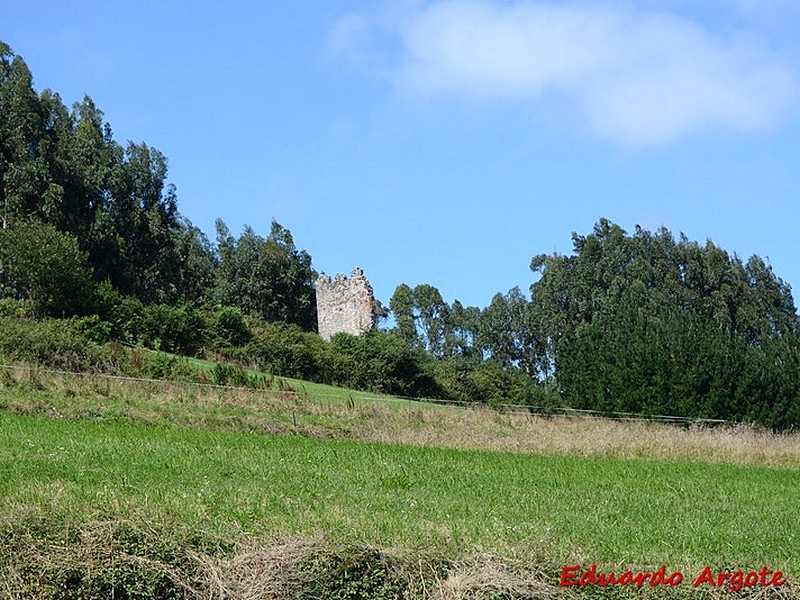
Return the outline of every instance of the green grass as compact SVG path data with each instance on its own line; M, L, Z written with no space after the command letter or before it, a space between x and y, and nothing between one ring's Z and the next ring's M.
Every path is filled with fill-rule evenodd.
M332 598L399 597L385 590L407 589L404 578L414 573L419 598L537 598L535 582L543 579L556 588L562 565L595 563L607 570L669 568L693 577L707 564L716 569L782 569L793 583L800 575L799 437L747 430L683 430L661 425L562 419L539 419L375 397L297 381L286 382L299 394L57 374L22 367L0 373L0 598L62 598L65 586L80 589L79 598L104 598L124 580L144 591L135 598L184 597L185 586L211 585L222 577L232 585L248 576L240 571L254 544L260 548L256 564L273 566L250 573L250 594L264 581L285 576L287 551L298 571L291 591L264 597L291 598L308 586L308 598L320 597L320 587L337 580ZM462 582L471 575L476 586L456 594L431 594L437 581ZM480 558L453 575L452 565L476 556L511 561L508 568ZM300 540L300 551L270 540ZM188 597L218 597L204 588ZM312 562L316 571L312 579L305 568ZM395 557L410 557L401 569ZM354 547L344 554L331 548Z
M763 564L800 577L800 472L795 470L634 460L538 456L315 439L287 435L273 436L160 427L1 415L0 428L0 516L9 521L29 512L56 515L71 523L127 518L134 514L156 523L174 523L221 538L236 532L254 536L322 535L341 542L373 545L409 552L431 552L458 555L466 550L487 552L519 560L536 556L553 563L590 563L652 567L665 563L671 568L697 568L706 564L758 569Z

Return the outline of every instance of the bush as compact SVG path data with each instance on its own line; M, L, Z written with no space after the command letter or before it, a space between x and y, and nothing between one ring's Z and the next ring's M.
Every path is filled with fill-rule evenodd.
M217 342L227 347L237 347L244 346L252 339L253 335L246 322L244 314L238 308L230 307L223 307L217 311L213 316L213 326L212 331Z
M155 350L193 355L198 354L212 335L206 317L198 310L190 305L171 306L162 304L144 305L138 300L120 293L106 280L97 286L94 309L98 317L110 325L109 338L132 344L140 344Z
M0 355L5 360L13 362L24 362L67 371L102 371L114 373L124 372L128 367L124 353L117 352L113 346L107 345L101 346L88 340L79 330L77 321L46 319L37 321L12 317L0 318L0 327L3 333L0 337Z
M84 314L93 303L92 295L94 288L91 278L91 270L86 266L88 255L80 250L77 239L56 229L51 225L33 219L17 223L11 228L0 230L0 262L12 279L15 292L31 300L38 313L53 316L68 316Z
M308 580L300 598L308 600L322 598L333 600L358 600L366 598L377 600L397 600L407 597L409 578L397 561L377 550L353 548L315 557L304 569L309 572Z
M437 363L436 376L446 395L450 399L466 402L481 403L497 406L505 404L533 406L546 408L559 406L561 401L557 390L522 373L510 368L503 368L497 361L481 362L460 358L454 358Z
M259 369L276 375L319 381L320 367L317 358L319 353L317 348L323 343L316 334L304 332L296 325L282 323L263 324L245 348L244 355L255 362Z
M148 352L146 356L139 367L141 374L149 378L179 381L202 381L203 377L201 372L191 366L185 358L181 358L173 355L159 352L155 353Z
M421 350L411 348L395 334L377 331L372 331L358 338L341 332L332 337L323 369L327 377L327 383L382 393L404 396L443 398L443 392L433 376L433 359Z
M216 363L211 372L211 381L216 385L245 387L261 389L267 388L271 382L271 379L248 372L240 366Z
M97 315L88 316L80 318L76 323L76 330L82 335L84 339L92 343L100 345L109 341L112 327L110 323L104 321Z
M140 335L140 342L152 349L191 355L195 355L202 349L209 334L209 328L201 313L189 305L174 307L166 305L150 305L143 308Z
M106 280L98 285L95 295L95 302L94 311L100 318L112 326L109 334L111 338L130 344L136 344L139 338L142 321L143 305L139 300L122 294L118 291Z
M16 300L9 298L0 299L0 318L7 317L30 318L33 316L33 306L31 302L26 300Z

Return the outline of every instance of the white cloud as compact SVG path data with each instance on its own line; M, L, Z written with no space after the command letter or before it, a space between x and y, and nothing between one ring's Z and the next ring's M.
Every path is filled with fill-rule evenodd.
M592 134L630 146L656 145L709 129L756 131L770 127L783 117L796 99L796 76L788 62L772 55L754 33L714 34L696 22L661 12L619 8L619 4L557 3L526 0L511 3L485 0L445 0L428 4L405 4L405 10L395 12L389 25L385 16L371 34L386 37L390 32L399 43L392 58L382 62L397 91L419 97L493 100L529 104L535 109L554 99L575 112L570 116ZM368 21L350 16L339 30L338 43L346 37L354 48L369 28ZM375 37L371 49L361 49L362 53L375 55ZM358 22L356 36L351 24Z

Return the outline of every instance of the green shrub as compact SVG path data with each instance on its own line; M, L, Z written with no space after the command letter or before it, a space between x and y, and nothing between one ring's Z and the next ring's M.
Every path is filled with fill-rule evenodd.
M103 320L97 315L88 316L80 318L76 323L76 330L88 341L95 344L103 344L109 341L112 328L111 324Z
M372 331L362 336L356 337L343 333L336 334L332 339L325 357L324 371L328 379L327 383L394 395L438 398L443 397L443 392L433 376L433 359L423 351L409 347L402 339L391 333Z
M27 300L17 300L10 298L2 298L0 301L0 317L7 317L30 318L33 314L33 306L31 302Z
M246 345L252 338L253 336L246 322L244 314L238 308L230 307L223 307L214 313L213 318L213 326L212 331L217 341L228 347L237 347Z
M528 376L511 368L504 368L495 361L485 362L459 357L437 362L436 368L436 378L444 390L447 398L464 402L482 403L492 405L524 405L540 407L553 407L562 405L559 395L554 387L534 380Z
M192 355L197 354L203 347L208 335L208 326L202 314L190 305L184 305L177 307L165 305L147 305L142 312L142 320L140 334L140 341L145 345L156 350Z
M68 316L84 314L94 301L92 297L94 290L91 278L91 270L87 265L88 255L80 249L76 238L34 218L17 222L11 227L0 230L0 262L10 277L14 293L30 299L38 314L54 316Z
M212 383L219 385L226 385L242 387L259 388L267 388L270 382L267 378L248 372L240 366L228 364L217 363L212 369L210 374Z
M258 365L259 369L272 374L311 380L319 380L320 366L317 361L318 353L317 349L323 343L317 335L303 331L296 325L291 325L283 323L269 323L261 326L245 349L245 355Z
M12 318L0 318L0 355L5 360L15 362L24 362L67 371L104 371L116 373L124 370L125 358L108 345L101 346L86 339L79 331L75 320L59 320L51 319L35 320Z
M203 381L203 377L198 369L193 368L185 358L178 357L174 355L160 352L148 353L140 368L142 375L156 379L161 379L177 381Z
M98 285L95 297L95 305L94 310L99 317L111 325L110 337L132 345L138 342L141 328L143 308L142 303L138 300L120 293L106 280Z
M322 598L329 600L359 600L368 598L374 600L399 600L406 597L406 592L409 586L409 577L395 561L377 550L352 548L333 553L324 553L314 557L304 568L309 573L308 581L299 598L310 600Z

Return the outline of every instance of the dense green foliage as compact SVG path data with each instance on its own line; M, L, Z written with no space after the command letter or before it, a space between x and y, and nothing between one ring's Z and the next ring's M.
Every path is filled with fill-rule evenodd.
M141 305L124 298L121 304L108 307L109 321L95 315L73 319L32 318L32 304L6 300L0 303L0 362L25 363L70 371L97 372L250 386L260 380L243 370L248 367L269 374L379 393L407 396L441 398L445 395L434 375L434 360L424 352L410 348L392 333L375 331L361 338L339 333L330 344L323 342L316 334L303 331L297 326L245 318L236 309L198 310L191 306ZM202 351L225 362L209 373L194 369L171 354L198 355ZM237 342L247 340L241 345L231 344L232 336Z
M68 315L84 313L93 304L91 274L86 264L87 254L81 251L74 237L38 220L22 221L12 228L0 230L0 261L9 277L25 290L38 311L44 314Z
M531 288L530 301L516 288L494 297L487 308L464 307L457 301L450 307L432 285L398 286L390 304L396 316L396 333L409 344L438 356L437 373L446 396L461 399L549 406L563 403L579 409L753 422L782 430L800 425L800 324L790 290L757 255L744 262L709 242L702 246L662 229L654 233L638 228L632 236L603 218L588 236L573 235L574 255L534 256L530 267L541 275Z
M666 229L653 233L638 228L632 236L603 219L589 236L574 236L574 256L537 256L531 266L542 273L539 281L532 287L533 305L547 362L541 370L554 372L565 398L576 407L605 410L684 415L698 417L752 421L775 427L790 427L800 422L800 341L797 316L790 290L758 256L744 263L709 242L704 247L683 237L676 241Z
M413 288L402 283L391 297L390 306L396 320L394 333L411 347L426 351L437 359L436 376L442 397L465 402L482 402L492 404L524 404L542 407L557 406L560 402L553 386L537 377L535 354L539 350L529 302L517 287L504 294L496 294L490 305L482 310L476 307L465 307L457 300L451 305L444 301L438 289L428 284L419 285Z
M435 398L442 397L442 393L432 371L433 361L423 352L410 348L394 334L374 331L360 337L355 337L341 333L334 336L327 352L328 383L402 396Z
M113 140L110 126L103 121L103 114L87 96L69 112L57 95L47 90L37 95L33 89L31 75L25 63L4 44L0 44L0 176L3 184L0 190L0 207L3 229L14 228L30 220L42 221L77 239L98 281L109 279L121 292L134 295L145 301L173 301L185 295L184 280L193 275L180 251L183 227L178 215L174 187L166 184L167 161L161 153L145 144L130 143L124 148ZM13 282L18 290L27 290L24 277Z
M217 301L224 305L233 306L270 321L280 321L297 324L308 332L316 327L316 305L314 291L315 274L311 266L311 257L305 252L296 249L291 232L273 220L270 235L265 239L259 236L250 228L246 228L238 240L232 237L227 227L222 220L217 220L217 238L220 263L217 270L218 284L215 292Z

